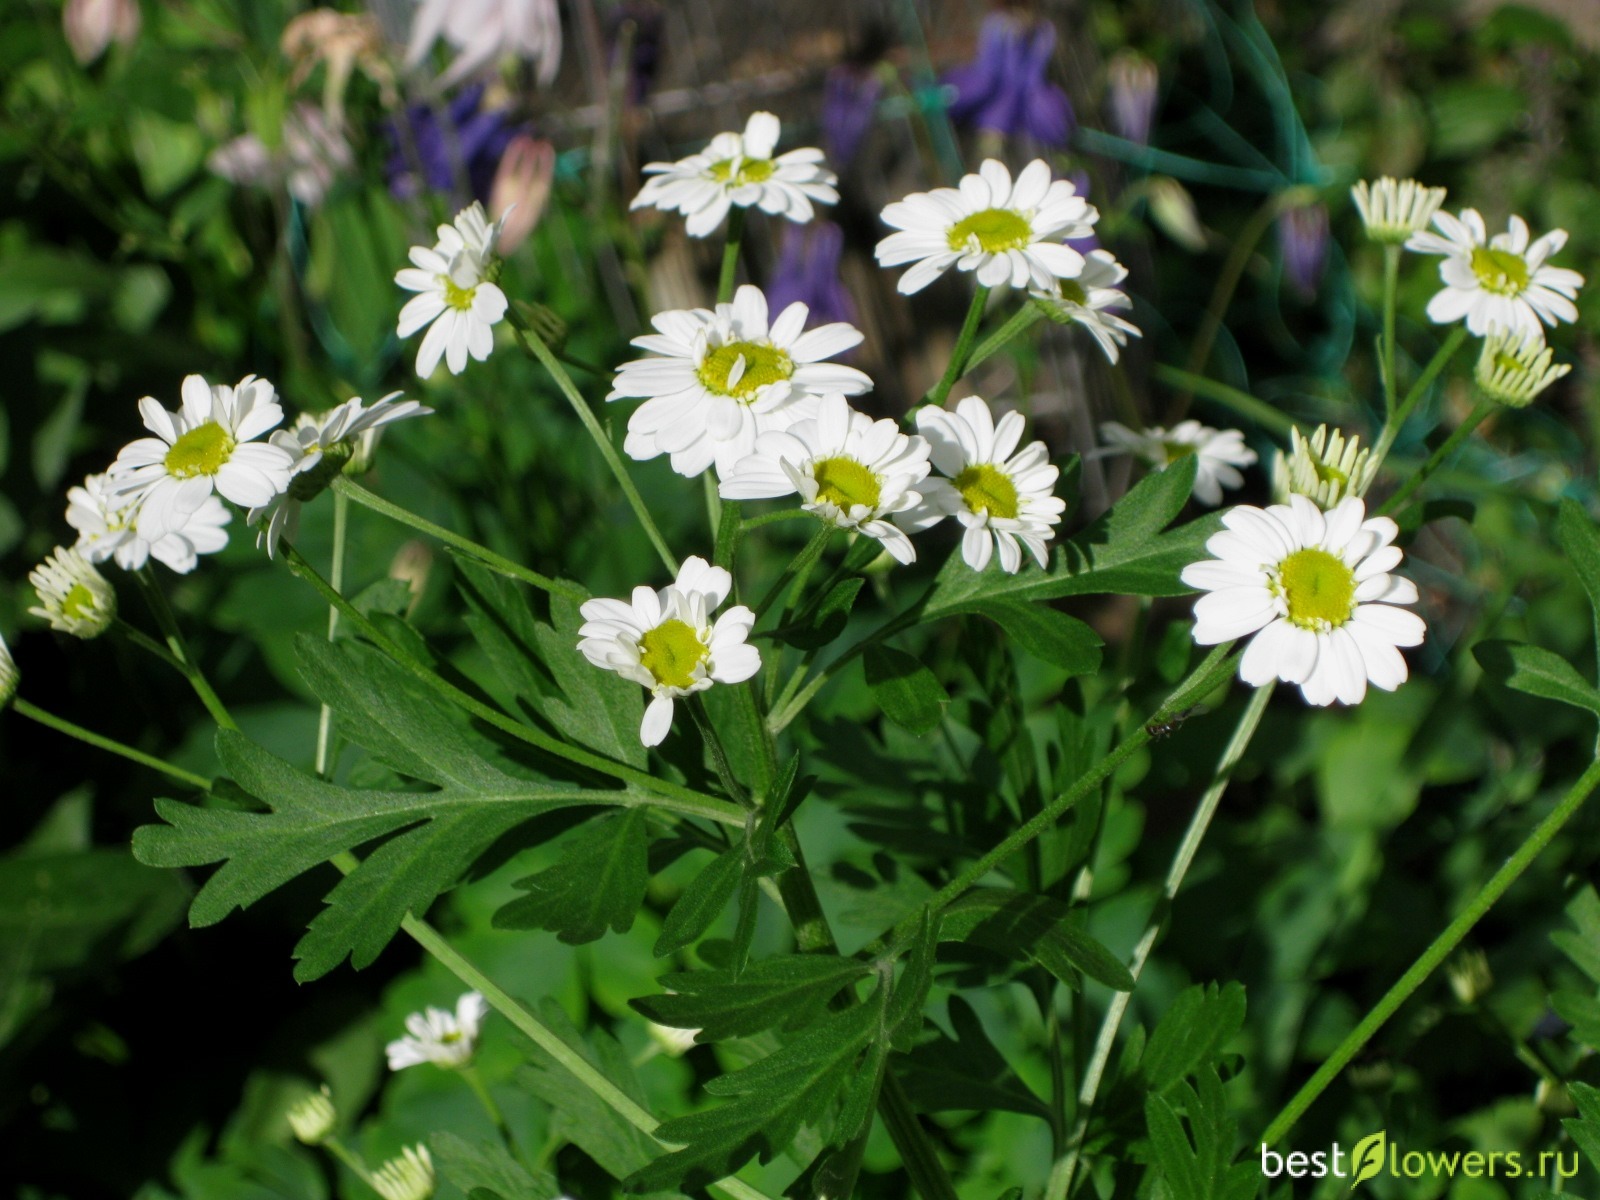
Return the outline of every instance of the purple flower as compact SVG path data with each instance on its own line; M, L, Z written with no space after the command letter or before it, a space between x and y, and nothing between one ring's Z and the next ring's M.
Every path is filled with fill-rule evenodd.
M876 106L882 86L881 80L872 67L841 63L830 69L825 79L821 119L824 144L831 165L842 171L855 156L875 120Z
M836 224L823 218L806 225L791 225L786 228L778 261L765 290L769 307L775 313L797 300L810 308L810 325L835 322L857 323L856 307L840 276L840 266L843 244L843 230Z
M626 72L627 101L633 105L641 104L654 86L660 64L664 22L664 12L658 0L625 0L610 11L607 21L607 36L610 63L614 64L621 50L624 30L631 25Z
M385 129L392 151L387 167L390 190L398 198L411 198L425 189L447 193L458 193L458 183L464 182L473 199L487 200L502 156L519 130L508 123L504 110L481 108L484 86L478 85L462 90L443 111L424 104L409 106L401 118L386 123Z
M1154 62L1136 52L1125 50L1114 56L1108 66L1108 103L1110 122L1113 131L1126 140L1142 145L1148 144L1158 97L1159 75Z
M1326 264L1329 239L1329 218L1325 207L1320 202L1286 209L1277 220L1277 235L1283 262L1283 272L1293 291L1303 299L1311 299L1315 294Z
M957 93L948 107L952 120L1011 137L1024 133L1043 145L1065 146L1074 126L1073 110L1065 92L1046 78L1056 37L1055 27L1049 21L996 11L985 18L980 31L976 60L948 73L943 81Z

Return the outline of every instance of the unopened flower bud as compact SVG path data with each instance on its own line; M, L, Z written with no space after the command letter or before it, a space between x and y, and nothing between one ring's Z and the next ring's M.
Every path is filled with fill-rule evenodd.
M1158 97L1159 75L1155 63L1136 51L1122 50L1113 57L1107 66L1108 106L1111 127L1120 137L1143 146L1148 143Z
M287 1119L296 1139L307 1145L319 1145L328 1138L336 1126L337 1114L332 1102L330 1088L325 1083L319 1091L308 1094L288 1110Z
M1427 187L1414 180L1399 181L1390 176L1374 181L1361 181L1352 186L1352 196L1371 240L1401 245L1413 234L1426 229L1446 197L1446 189Z
M1570 364L1553 364L1553 353L1539 332L1525 332L1496 326L1491 328L1484 342L1475 371L1475 381L1484 395L1497 402L1511 407L1524 408L1552 384L1570 372Z
M1363 496L1374 478L1378 464L1373 460L1370 448L1362 449L1359 439L1322 425L1308 440L1298 429L1291 430L1291 449L1287 456L1280 452L1273 461L1272 488L1274 503L1286 504L1291 494L1305 495L1323 509L1330 509L1346 496Z
M552 143L520 132L510 140L498 166L490 189L489 212L491 220L502 221L497 247L501 254L509 254L522 244L537 225L546 207L554 178L556 157Z
M16 694L20 683L20 673L3 638L0 638L0 711L10 705Z
M1493 977L1485 954L1479 949L1468 949L1460 952L1447 966L1446 973L1449 984L1457 999L1464 1005L1473 1005L1487 993L1493 985Z
M405 1147L401 1155L386 1162L373 1172L371 1184L384 1200L429 1200L435 1189L435 1176L430 1154L425 1146Z
M41 602L40 606L28 609L30 613L47 621L53 629L87 640L102 635L115 619L117 608L116 595L111 586L95 567L76 550L58 547L29 576Z
M1191 252L1199 252L1205 248L1207 239L1190 193L1177 180L1164 176L1153 176L1146 183L1151 216L1159 228L1180 245Z
M114 41L123 46L131 45L137 38L142 23L138 0L67 0L63 15L63 29L73 54L80 64L87 66L97 60Z

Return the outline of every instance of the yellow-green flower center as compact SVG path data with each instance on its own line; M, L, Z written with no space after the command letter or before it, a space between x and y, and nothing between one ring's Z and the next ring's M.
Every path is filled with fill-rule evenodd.
M769 344L739 340L709 350L698 370L698 378L707 389L716 394L733 397L745 403L751 402L761 388L790 378L794 371L794 363L788 353Z
M1332 465L1317 458L1312 458L1312 464L1317 480L1321 483L1335 484L1342 487L1350 482L1350 477Z
M1343 625L1352 615L1357 584L1353 571L1338 557L1322 549L1307 548L1289 555L1278 566L1274 589L1286 600L1289 621L1302 628L1321 632Z
M954 251L969 251L975 247L989 253L997 253L1025 247L1032 242L1033 232L1028 220L1013 210L1002 208L991 208L969 215L950 227L947 236L949 247Z
M471 309L475 297L476 287L464 288L457 285L452 278L446 275L439 276L443 284L445 301L448 306L459 311L467 311Z
M775 167L771 160L747 158L721 160L713 164L710 169L713 177L718 182L730 184L735 187L766 181L774 175Z
M95 595L89 587L81 583L75 583L62 599L60 607L63 616L73 621L94 616L99 608Z
M179 478L216 475L229 460L237 442L227 430L215 421L209 421L180 436L166 455L165 465L170 475Z
M1512 252L1484 247L1477 247L1472 251L1471 266L1484 290L1500 295L1518 295L1529 285L1530 275L1526 261L1522 256Z
M642 635L640 639L641 663L661 685L687 689L694 683L693 670L708 657L708 649L694 629L680 619L670 618Z
M1019 511L1019 498L1014 482L1005 472L990 464L977 464L964 469L952 480L970 512L1006 519L1016 519Z
M861 463L846 457L835 457L822 460L813 465L812 472L818 486L817 501L831 502L847 512L857 504L876 510L881 498L881 478Z

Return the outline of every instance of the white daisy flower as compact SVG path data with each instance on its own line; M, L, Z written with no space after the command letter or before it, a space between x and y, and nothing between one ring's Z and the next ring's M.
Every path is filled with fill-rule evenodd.
M208 385L200 375L190 375L182 382L182 408L170 413L149 396L138 403L145 425L156 437L140 439L124 447L109 471L116 490L139 498L136 533L153 544L172 533L181 533L213 493L247 508L266 504L287 487L293 459L282 448L256 441L280 424L284 415L271 382L248 375L235 386Z
M669 453L674 471L693 478L715 462L719 475L726 475L737 461L752 451L758 433L786 428L800 418L815 416L818 398L824 393L861 394L871 389L871 378L855 368L825 361L861 343L863 334L847 323L831 323L804 332L809 307L800 301L787 306L770 324L767 298L759 288L745 284L736 291L733 302L708 309L668 311L651 319L657 333L634 338L632 345L659 355L620 365L610 399L647 398L631 416L624 450L640 461Z
M1131 301L1119 286L1129 273L1108 250L1094 249L1087 254L1083 271L1074 279L1056 279L1046 288L1031 288L1031 294L1051 319L1063 324L1077 324L1087 331L1098 343L1110 362L1116 363L1129 337L1142 337L1139 328L1111 310L1131 308Z
M1529 228L1520 216L1511 216L1507 232L1489 236L1482 216L1474 209L1463 210L1459 217L1441 211L1432 220L1440 232L1417 232L1406 243L1408 250L1443 256L1439 273L1446 287L1430 301L1426 313L1434 323L1445 324L1464 319L1471 334L1484 338L1494 325L1542 336L1542 325L1576 321L1577 311L1573 301L1585 278L1575 271L1546 265L1546 260L1565 245L1567 233L1559 228L1531 242Z
M705 691L715 683L736 684L753 677L762 663L758 649L746 642L756 616L746 605L734 606L712 622L710 613L726 599L733 585L730 573L697 556L684 560L674 583L659 591L643 586L634 588L631 600L593 599L582 604L579 651L596 667L612 671L649 689L653 697L644 714L639 736L646 747L661 744L671 726L675 698Z
M394 280L401 288L418 294L405 304L398 317L397 334L404 339L429 326L419 349L416 365L418 376L428 378L443 357L451 374L463 373L469 357L484 362L493 349L493 326L503 319L509 305L503 290L485 277L493 264L502 222L488 223L481 204L475 203L457 214L454 223L437 227L438 243L433 247L412 246L408 255L414 266L398 271Z
M337 1115L328 1085L323 1084L318 1092L309 1093L287 1110L286 1118L296 1139L307 1145L316 1146L324 1142L336 1127Z
M385 1200L430 1200L436 1187L434 1168L426 1145L419 1144L415 1147L405 1147L400 1155L385 1162L373 1172L370 1181L372 1188Z
M30 614L46 620L54 630L87 640L100 636L109 628L116 616L117 608L116 594L109 583L87 559L75 550L59 547L28 575L41 604L29 609Z
M1524 407L1555 382L1570 372L1571 364L1553 364L1553 351L1545 345L1542 334L1496 328L1491 329L1483 344L1475 372L1475 381L1484 394L1497 402L1513 407Z
M1396 647L1420 645L1427 629L1419 616L1396 606L1416 603L1418 591L1411 581L1389 573L1402 561L1402 551L1391 544L1399 529L1388 517L1365 518L1364 501L1350 496L1325 513L1306 497L1295 495L1287 505L1234 507L1222 516L1225 529L1209 538L1206 548L1215 558L1188 565L1180 575L1184 583L1207 593L1195 603L1194 641L1205 646L1254 635L1240 660L1240 678L1256 688L1276 679L1299 686L1308 704L1360 703L1369 684L1391 692L1407 679L1407 665Z
M1360 439L1322 424L1309 439L1297 428L1291 429L1291 449L1287 456L1281 451L1275 452L1272 471L1271 490L1275 502L1285 504L1292 493L1312 499L1320 508L1329 509L1348 495L1363 496L1375 477L1380 464L1370 449L1361 447Z
M484 997L476 992L468 992L458 999L454 1013L430 1006L423 1013L414 1013L405 1018L408 1036L389 1042L385 1047L389 1068L394 1071L429 1062L449 1069L462 1067L471 1060L482 1021L488 1010Z
M877 244L877 262L885 268L915 263L899 280L899 291L909 295L922 290L951 267L976 274L979 283L987 287L1010 286L1049 289L1057 279L1077 278L1085 269L1085 257L1062 240L1087 236L1099 215L1068 181L1052 181L1050 166L1042 160L1032 161L1014 181L1004 164L992 159L984 161L978 174L965 175L957 187L912 194L885 207L882 221L899 231Z
M208 496L178 530L169 532L152 542L138 534L139 497L116 491L116 484L107 473L87 477L82 485L68 490L66 520L80 534L74 548L93 564L112 559L126 571L140 570L152 557L180 575L193 571L201 554L216 553L229 543L226 528L233 516L216 496Z
M1216 430L1191 419L1181 422L1170 431L1158 426L1137 432L1115 421L1101 424L1101 435L1114 447L1140 458L1153 468L1162 469L1189 455L1199 456L1193 494L1196 500L1208 506L1218 506L1223 500L1223 488L1235 489L1243 485L1243 476L1237 468L1249 466L1257 462L1257 454L1244 445L1242 432L1238 430Z
M0 710L4 709L15 699L20 683L20 673L3 637L0 637Z
M1426 229L1446 197L1446 188L1428 187L1412 179L1400 181L1388 176L1374 181L1359 181L1350 190L1369 237L1375 241L1398 244L1406 242L1411 236Z
M341 472L360 456L370 465L372 446L382 428L393 422L434 412L414 400L396 401L401 392L394 392L367 407L360 397L353 398L331 410L318 414L302 414L291 429L277 431L270 440L292 455L294 463L290 486L267 505L251 509L246 520L260 527L258 546L263 544L272 558L281 539L295 540L302 504L322 493Z
M823 165L823 151L813 148L798 149L773 157L780 134L780 121L772 113L758 112L750 116L743 133L720 132L703 151L674 163L648 163L643 172L651 177L630 204L630 209L652 206L664 211L677 211L686 217L686 231L692 237L706 237L719 227L732 206L759 208L766 213L803 224L814 216L813 202L831 205L838 202L837 176Z
M929 443L922 437L904 435L893 420L874 420L850 408L842 395L830 395L820 400L817 416L796 422L786 430L759 434L753 453L741 460L719 488L725 499L769 498L799 493L803 508L837 527L856 530L879 541L895 560L906 564L915 560L915 550L906 534L885 518L913 509L923 500L919 486L929 473Z
M1012 410L995 422L989 405L979 397L962 398L954 412L928 406L916 411L917 430L929 442L931 462L946 478L930 477L920 485L923 497L921 505L899 518L899 524L918 532L952 515L965 528L961 555L972 570L984 571L998 545L1002 570L1014 574L1022 565L1021 547L1026 547L1041 567L1047 566L1047 545L1067 505L1052 492L1060 471L1048 461L1048 449L1041 440L1016 451L1024 429L1023 414Z
M440 36L461 52L437 82L444 89L510 56L534 63L536 82L546 88L555 80L562 51L562 34L556 0L418 0L407 48L406 63L413 68L421 63Z

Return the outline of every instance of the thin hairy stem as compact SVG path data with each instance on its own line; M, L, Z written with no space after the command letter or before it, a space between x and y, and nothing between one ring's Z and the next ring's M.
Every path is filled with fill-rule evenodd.
M926 401L935 406L942 407L955 382L965 373L979 326L983 316L990 289L980 284L976 289L947 367L941 380L927 395Z
M964 371L971 371L996 354L1019 335L1044 318L1044 314L1038 305L1030 302L1010 317L999 329L983 340L971 354Z
M1496 407L1495 402L1486 397L1481 399L1469 415L1430 456L1420 468L1408 474L1401 486L1378 510L1378 514L1387 514L1396 510L1413 494L1450 458Z
M754 608L757 621L764 615L781 594L797 580L803 581L808 576L836 529L831 523L823 522L808 542L796 555Z
M1382 379L1384 390L1386 419L1395 412L1397 397L1396 358L1396 316L1398 275L1402 246L1387 243L1384 248L1384 271L1382 356L1381 361Z
M237 730L238 726L213 688L186 643L176 617L152 568L148 565L134 573L154 616L166 639L167 645L196 694L218 725L224 729Z
M1375 463L1380 464L1385 460L1405 422L1439 374L1443 371L1469 334L1464 326L1457 326L1441 345L1399 405L1390 415L1374 448Z
M336 491L334 497L334 523L333 544L330 573L330 585L336 591L343 593L349 509L349 495L343 491ZM331 706L324 703L320 706L314 766L317 776L327 778L330 773L333 715ZM329 605L327 636L330 643L336 639L341 615L337 607Z
M728 303L732 299L747 212L746 208L735 205L729 209L727 232L720 269L716 300L718 304Z
M63 718L48 713L20 697L15 697L9 706L18 714L46 727L90 745L161 773L184 785L203 791L210 789L211 780L115 740L93 732Z

